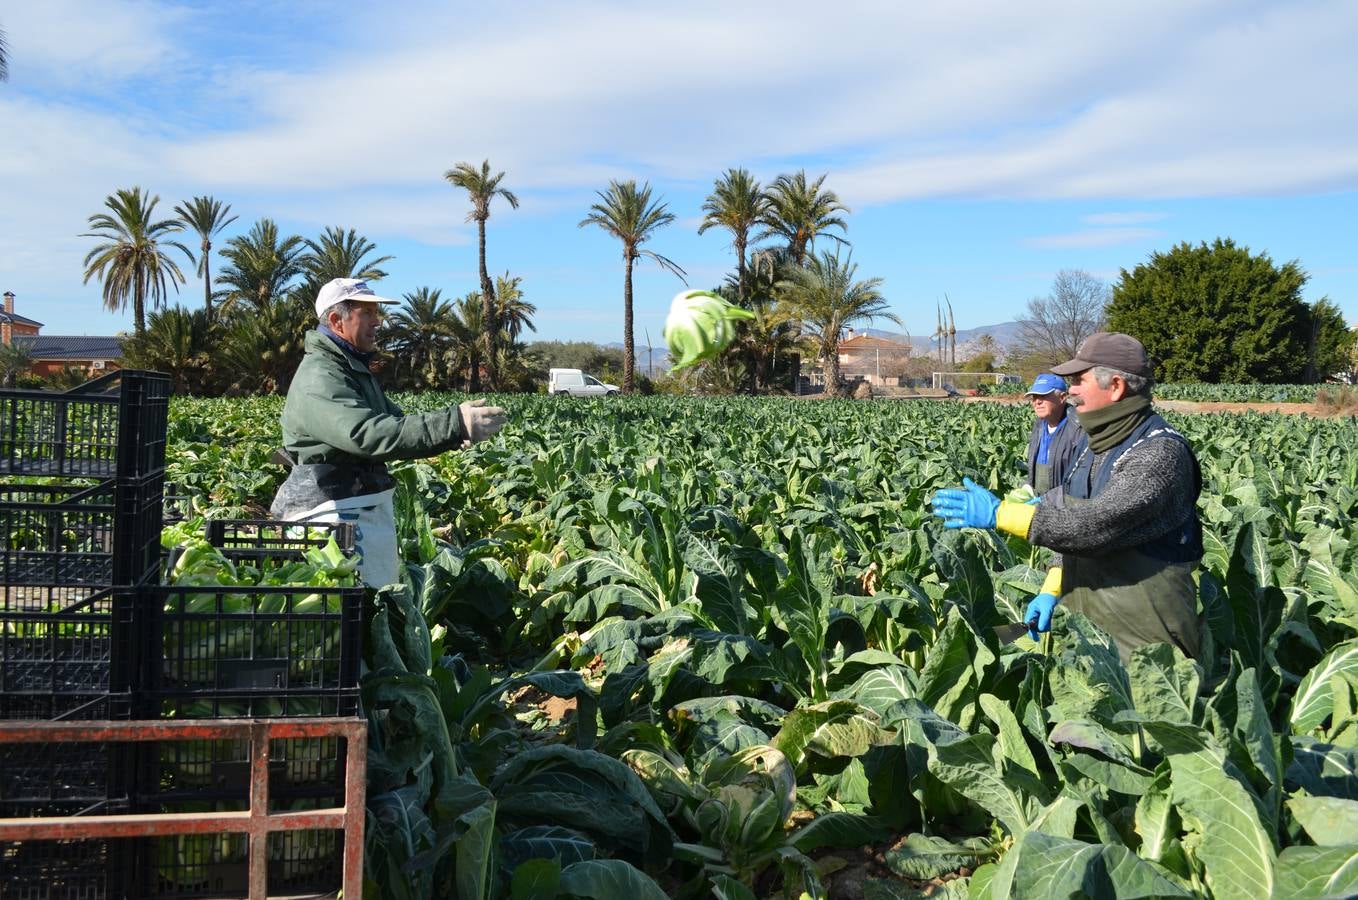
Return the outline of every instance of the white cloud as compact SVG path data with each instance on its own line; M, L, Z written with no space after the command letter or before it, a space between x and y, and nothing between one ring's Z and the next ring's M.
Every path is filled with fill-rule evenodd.
M44 0L7 5L3 22L9 47L11 81L17 85L42 84L61 87L90 86L91 80L120 80L164 64L177 54L169 30L187 17L186 10L148 2L111 2L107 0Z
M1349 0L1280 5L1260 0L1161 0L1080 8L1049 0L1018 4L987 0L958 5L784 2L778 8L702 1L664 6L604 2L524 3L475 9L432 2L394 6L194 7L104 0L49 0L6 9L12 81L0 89L5 148L0 157L0 195L24 227L0 229L0 276L69 281L87 243L76 237L109 190L141 183L160 192L166 209L194 192L229 197L244 223L265 214L302 227L343 223L375 238L455 247L475 242L463 199L441 179L455 161L490 159L520 198L514 221L581 214L611 177L651 180L661 194L706 186L728 166L745 165L763 179L805 165L856 210L920 198L1080 199L1117 208L1164 198L1259 195L1358 190L1358 119L1346 113L1358 74L1358 19ZM1135 210L1084 215L1084 229L1028 239L1039 249L1097 247L1153 239L1161 213ZM206 45L214 18L249 16L261 39ZM724 240L703 240L707 259L679 260L694 272L719 271L731 256ZM295 48L280 52L270 34L294 36ZM694 210L671 207L687 229ZM129 78L149 89L119 92Z

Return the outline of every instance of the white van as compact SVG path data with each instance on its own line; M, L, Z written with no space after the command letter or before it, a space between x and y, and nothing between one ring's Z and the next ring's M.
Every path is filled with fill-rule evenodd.
M617 394L621 388L615 385L603 383L592 376L584 373L580 369L552 368L549 372L548 393L555 395L565 395L582 397L603 396L611 396Z

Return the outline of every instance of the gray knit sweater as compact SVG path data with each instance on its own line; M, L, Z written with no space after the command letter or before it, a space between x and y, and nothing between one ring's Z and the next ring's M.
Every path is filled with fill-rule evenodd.
M1116 549L1137 546L1179 528L1194 512L1195 503L1193 462L1189 450L1182 442L1169 437L1153 437L1126 451L1116 463L1106 486L1095 502L1064 506L1045 502L1038 505L1029 532L1030 542L1064 553L1082 556L1099 555ZM1106 454L1096 454L1093 471L1097 472Z

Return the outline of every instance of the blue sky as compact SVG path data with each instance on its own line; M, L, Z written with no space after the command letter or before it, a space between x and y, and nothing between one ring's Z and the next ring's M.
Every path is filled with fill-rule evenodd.
M0 89L0 284L48 334L100 334L130 328L130 315L103 311L97 285L81 283L87 219L116 188L140 185L161 196L161 213L197 193L219 197L240 217L223 238L270 216L287 232L313 236L330 224L358 230L395 258L378 290L393 297L427 284L455 297L477 287L475 236L463 195L441 177L458 161L490 159L522 206L494 205L488 235L490 267L520 275L542 339L621 339L621 246L598 229L576 227L609 178L649 180L678 219L647 246L687 268L691 286L716 285L735 262L724 231L696 235L702 201L725 168L744 165L764 180L805 167L851 207L848 233L860 277L882 277L884 294L912 334L928 334L945 293L962 329L1011 320L1066 267L1110 280L1177 242L1229 237L1280 262L1296 259L1310 275L1306 299L1328 296L1358 323L1358 110L1351 95L1358 80L1358 9L1352 1L1146 0L1139 2L780 3L548 3L139 2L48 0L0 7L10 50L10 79ZM636 274L637 340L656 340L679 280L647 263ZM189 282L171 302L201 303L190 264L182 263Z

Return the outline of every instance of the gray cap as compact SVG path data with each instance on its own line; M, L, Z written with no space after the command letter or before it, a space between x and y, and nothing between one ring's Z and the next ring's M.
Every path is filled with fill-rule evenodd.
M1075 374L1099 366L1107 367L1138 376L1152 377L1153 371L1146 351L1141 342L1127 334L1100 332L1090 336L1080 345L1075 358L1051 368L1051 372L1062 376Z

